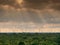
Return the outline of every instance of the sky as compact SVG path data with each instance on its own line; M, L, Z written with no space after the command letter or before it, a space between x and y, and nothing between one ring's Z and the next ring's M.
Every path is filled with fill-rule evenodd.
M14 7L15 8L21 8L21 5L24 9L25 8L38 9L51 8L55 9L56 10L60 10L60 0L0 0L0 7L3 6L7 5L10 6Z
M40 29L40 27L42 27L46 28L47 27L47 28L46 32L48 29L49 28L50 32L52 30L48 27L51 27L51 28L54 27L58 27L56 28L53 29L54 30L59 30L60 30L60 29L60 24L59 26L60 22L60 0L0 0L0 29L2 29L2 30L6 28L8 31L8 27L10 29L14 28L15 31L15 28L19 28L26 29L24 28L29 29L31 28L33 31L33 28L37 28L36 27ZM34 31L38 31L38 32L40 31L36 30ZM44 28L43 31L45 30ZM59 29L56 29L58 28L59 28ZM46 25L47 25L48 26L46 26ZM5 29L5 31L6 31L6 30Z
M60 21L59 20L60 20L60 16L59 15L60 15L59 11L60 12L60 0L0 0L0 23L1 21L6 21L7 20L11 21L11 20L18 20L19 21L19 18L22 20L25 20L23 22L25 21L25 22L30 22L30 21L33 21L33 22L39 22L40 24L41 20L40 19L45 19L45 20L53 20L53 19L50 18L54 18L54 21L52 21L52 23L56 22L56 23L59 22L60 23ZM55 20L55 17L57 17L58 19ZM41 17L38 16L43 15ZM51 21L47 21L47 22L51 22ZM19 17L20 14L20 17ZM14 19L17 18L17 19ZM51 15L53 15L51 16ZM43 17L41 18L41 17ZM30 19L30 18L32 18ZM22 16L21 16L22 15ZM22 18L21 18L22 17ZM29 19L28 18L29 18ZM59 19L59 20L58 19Z

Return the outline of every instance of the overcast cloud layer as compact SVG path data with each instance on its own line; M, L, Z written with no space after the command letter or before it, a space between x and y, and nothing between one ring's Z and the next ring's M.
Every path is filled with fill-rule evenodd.
M51 23L60 23L60 0L0 0L0 22L5 21L14 21L27 22L41 23L43 22L46 23L46 22ZM17 10L19 11L16 11Z

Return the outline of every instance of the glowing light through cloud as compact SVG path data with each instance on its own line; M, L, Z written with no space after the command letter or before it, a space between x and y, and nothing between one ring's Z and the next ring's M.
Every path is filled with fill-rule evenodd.
M23 0L16 0L17 2L20 6L21 8L22 6Z
M23 1L24 0L16 0L20 5Z

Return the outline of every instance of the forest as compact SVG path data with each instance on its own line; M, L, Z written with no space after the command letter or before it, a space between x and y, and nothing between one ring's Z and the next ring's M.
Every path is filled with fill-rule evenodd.
M0 45L60 45L60 34L58 33L0 33Z

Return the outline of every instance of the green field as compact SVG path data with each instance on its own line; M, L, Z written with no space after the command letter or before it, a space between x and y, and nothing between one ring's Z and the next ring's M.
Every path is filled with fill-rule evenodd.
M3 33L5 34L1 33L0 34L0 45L60 45L60 34L56 33Z

